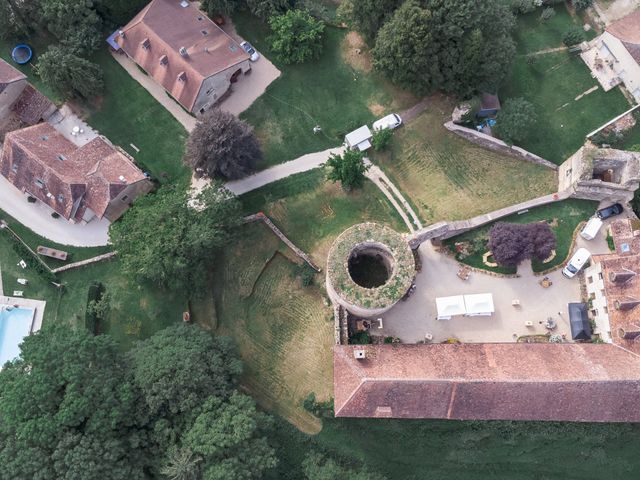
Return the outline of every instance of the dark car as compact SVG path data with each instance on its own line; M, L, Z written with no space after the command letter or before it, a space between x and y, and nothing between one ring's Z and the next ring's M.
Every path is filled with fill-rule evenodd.
M623 211L623 206L619 202L608 207L601 209L596 212L597 218L604 219L621 214Z

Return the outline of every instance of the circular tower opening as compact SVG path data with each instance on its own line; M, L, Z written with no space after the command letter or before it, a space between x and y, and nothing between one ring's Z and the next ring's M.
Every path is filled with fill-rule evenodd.
M376 288L385 284L390 278L393 272L393 258L391 252L378 245L361 245L355 247L348 258L348 271L353 281L358 285L365 288Z

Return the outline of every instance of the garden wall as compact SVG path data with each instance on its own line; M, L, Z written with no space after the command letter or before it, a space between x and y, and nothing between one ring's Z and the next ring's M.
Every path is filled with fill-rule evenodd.
M517 146L510 146L501 140L473 129L467 128L449 121L444 124L445 128L454 133L482 147L520 159L546 167L555 170L559 169L557 165Z

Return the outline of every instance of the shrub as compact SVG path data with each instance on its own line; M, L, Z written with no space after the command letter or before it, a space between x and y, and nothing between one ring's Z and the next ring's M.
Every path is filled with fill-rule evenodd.
M368 332L364 331L365 332L358 332L350 336L349 341L350 344L359 345L363 345L370 344L372 343L370 334Z
M379 130L373 133L372 141L372 145L375 151L381 151L386 149L390 145L393 135L393 130L389 129L385 129Z
M269 25L273 33L268 39L272 49L280 61L286 64L299 63L318 58L323 48L324 23L312 17L308 10L288 10L285 14L274 16L269 19Z
M584 10L588 8L593 4L593 0L573 0L572 3L576 10Z
M608 247L610 251L615 252L615 245L614 240L610 233L607 233L606 240Z
M489 233L489 248L496 262L501 266L514 267L524 260L534 258L540 261L546 260L556 246L555 236L549 225L545 222L539 222L527 224L512 224L498 221L491 229Z
M502 109L498 112L496 125L493 130L498 136L508 144L524 140L530 131L534 129L537 122L537 113L533 104L521 98L512 98L506 100Z
M311 286L314 282L315 276L317 272L305 262L300 268L300 273L302 285L305 287Z
M100 318L99 313L95 307L96 304L100 301L104 294L104 287L100 282L95 282L89 286L85 314L85 328L94 335L100 334Z
M574 26L565 31L563 35L563 42L566 46L570 46L575 45L581 43L584 39L584 32L582 28Z
M511 6L513 13L518 14L524 14L532 12L537 8L542 5L542 0L514 0Z
M553 7L547 7L545 8L544 8L540 16L540 21L545 22L549 20L554 17L556 13Z
M332 418L334 413L334 404L333 400L329 400L324 402L317 402L315 395L312 391L305 399L303 402L303 408L313 414L319 417Z

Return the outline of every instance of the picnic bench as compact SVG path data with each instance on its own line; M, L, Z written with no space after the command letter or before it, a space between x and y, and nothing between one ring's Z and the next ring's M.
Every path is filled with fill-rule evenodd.
M42 246L37 246L37 253L41 255L64 261L67 261L68 253L64 251L46 247Z

